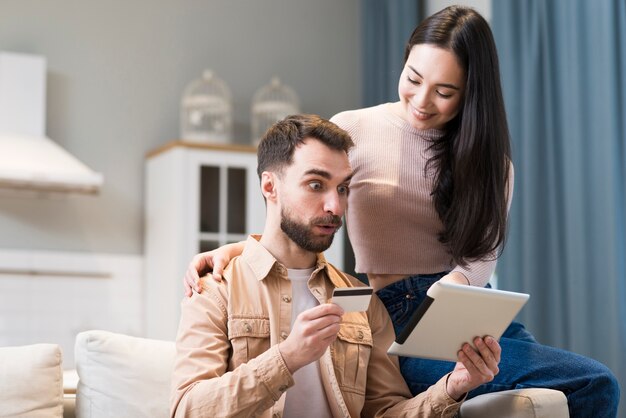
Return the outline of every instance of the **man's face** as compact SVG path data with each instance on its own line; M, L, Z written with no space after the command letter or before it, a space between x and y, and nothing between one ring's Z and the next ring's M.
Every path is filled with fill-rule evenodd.
M280 179L278 199L280 205L281 229L292 241L305 250L316 253L325 251L331 244L335 234L342 224L341 219L346 209L350 181L352 172L346 152L331 149L318 140L310 138L295 149L292 164L284 169Z

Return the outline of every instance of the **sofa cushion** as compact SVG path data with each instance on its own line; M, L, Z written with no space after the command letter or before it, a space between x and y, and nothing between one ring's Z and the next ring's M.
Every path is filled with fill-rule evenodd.
M146 339L103 331L86 331L77 335L75 347L76 366L79 378L77 390L76 413L77 418L123 417L143 418L169 417L170 383L175 354L175 342Z
M2 417L18 418L61 418L63 413L62 353L60 347L56 344L36 344L24 346L0 348L0 408Z
M481 418L498 417L521 418L569 418L567 398L562 392L556 390L544 388L525 388L484 394L471 399L463 403L460 413L460 418Z

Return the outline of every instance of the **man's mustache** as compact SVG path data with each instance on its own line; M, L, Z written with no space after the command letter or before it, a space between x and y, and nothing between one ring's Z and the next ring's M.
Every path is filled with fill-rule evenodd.
M312 224L317 225L328 225L338 227L338 228L342 226L342 218L336 215L328 215L322 217L314 218L311 222Z

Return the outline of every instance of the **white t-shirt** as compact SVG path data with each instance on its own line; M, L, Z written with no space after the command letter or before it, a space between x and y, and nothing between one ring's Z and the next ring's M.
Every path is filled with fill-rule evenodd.
M298 369L293 375L295 385L287 390L284 413L284 418L316 418L332 416L322 382L318 360ZM318 301L311 292L308 286L308 281L314 269L288 269L288 276L292 285L292 327L297 316L302 312L318 305Z

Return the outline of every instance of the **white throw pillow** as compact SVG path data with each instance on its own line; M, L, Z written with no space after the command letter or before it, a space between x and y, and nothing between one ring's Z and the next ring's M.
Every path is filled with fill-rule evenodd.
M14 418L61 418L63 414L62 354L60 347L56 344L34 344L34 345L0 348L0 416Z
M137 418L150 418L169 417L170 384L175 354L175 342L147 339L97 330L82 332L76 336L75 357L79 381L77 391L76 418L128 417Z

